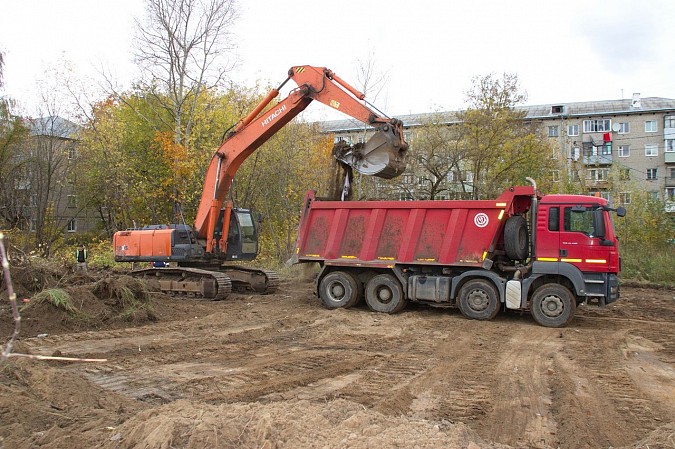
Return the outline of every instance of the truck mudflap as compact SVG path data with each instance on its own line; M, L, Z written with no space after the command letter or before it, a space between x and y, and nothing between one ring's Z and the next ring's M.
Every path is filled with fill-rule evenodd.
M619 280L618 276L609 273L608 278L607 287L606 304L612 303L618 300L620 296L620 287Z

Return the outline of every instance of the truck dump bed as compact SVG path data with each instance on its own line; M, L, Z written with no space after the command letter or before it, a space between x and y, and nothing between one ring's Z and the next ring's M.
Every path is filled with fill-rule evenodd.
M526 211L534 191L532 187L513 187L495 200L445 201L352 201L346 202L317 200L314 192L308 192L300 225L296 253L298 261L319 261L329 265L333 263L344 265L387 267L397 263L478 267L501 246L504 223L509 216Z

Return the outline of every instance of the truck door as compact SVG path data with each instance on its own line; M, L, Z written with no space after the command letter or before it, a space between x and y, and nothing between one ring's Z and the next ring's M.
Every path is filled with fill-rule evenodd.
M610 247L603 245L605 233L604 215L597 205L575 206L566 206L562 208L562 227L560 233L560 261L570 263L576 266L583 272L606 272L609 261Z

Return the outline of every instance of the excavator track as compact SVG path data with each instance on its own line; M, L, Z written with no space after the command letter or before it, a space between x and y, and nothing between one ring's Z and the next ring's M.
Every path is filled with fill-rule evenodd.
M192 299L217 301L225 299L232 290L232 282L226 273L222 272L183 267L171 267L167 268L154 268L134 270L130 275L142 279L150 284L152 288L157 288L161 291L168 294Z
M234 290L241 291L252 291L261 294L270 294L276 291L279 286L280 282L279 276L275 271L258 268L235 265L222 265L219 270L227 275L231 280Z

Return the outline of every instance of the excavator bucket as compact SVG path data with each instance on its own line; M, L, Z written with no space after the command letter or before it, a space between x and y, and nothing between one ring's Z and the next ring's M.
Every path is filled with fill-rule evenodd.
M391 179L400 175L404 172L407 164L406 160L407 144L403 143L390 126L385 126L379 130L365 143L360 143L352 146L340 141L333 147L333 156L338 160L350 166L357 171L365 175L378 177L386 179Z

